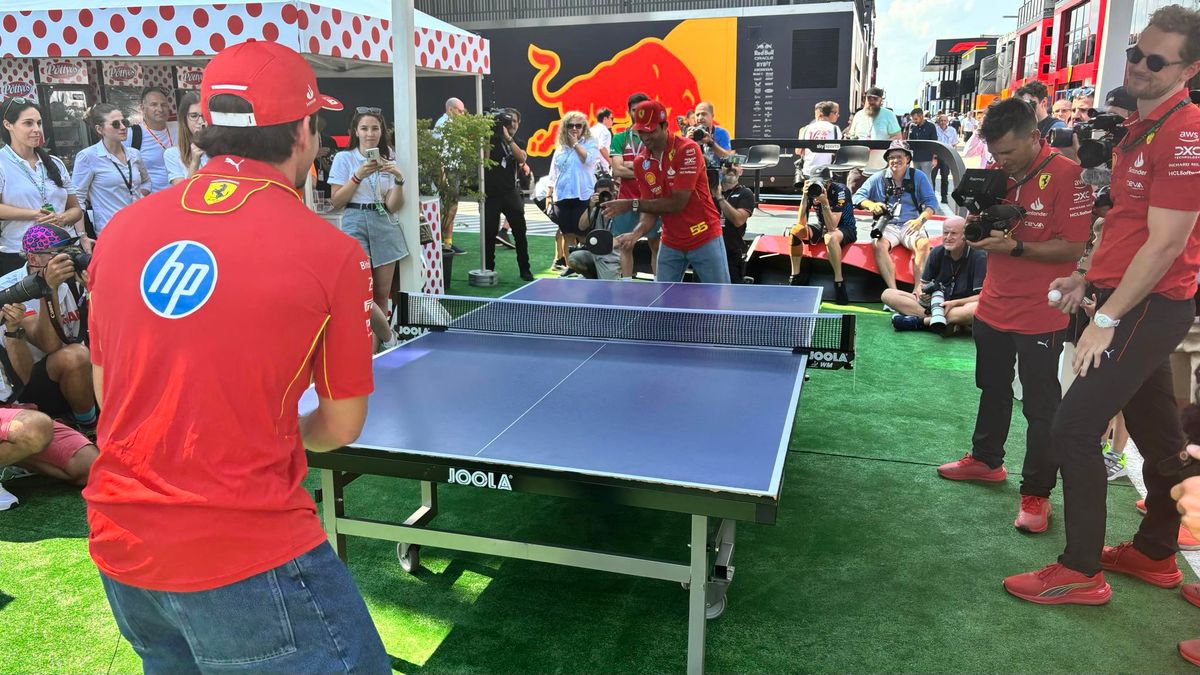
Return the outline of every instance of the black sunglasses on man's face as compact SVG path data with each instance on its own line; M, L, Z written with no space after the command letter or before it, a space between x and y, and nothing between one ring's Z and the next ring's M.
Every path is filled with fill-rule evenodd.
M1162 71L1166 66L1177 65L1187 63L1185 60L1169 61L1164 57L1158 54L1147 54L1141 50L1137 45L1129 47L1126 51L1127 62L1135 65L1145 59L1147 69L1155 73Z

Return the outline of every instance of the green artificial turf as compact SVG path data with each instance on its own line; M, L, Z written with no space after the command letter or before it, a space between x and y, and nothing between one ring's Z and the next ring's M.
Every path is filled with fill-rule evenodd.
M1010 444L1012 477L999 487L959 484L938 479L933 466L961 456L969 442L977 400L972 371L973 347L969 338L940 339L928 334L894 334L885 313L861 311L855 370L814 373L804 389L787 461L779 521L775 526L740 524L727 612L709 625L707 659L710 672L1184 672L1189 666L1177 656L1175 642L1200 635L1196 609L1171 592L1111 574L1113 601L1104 607L1039 607L1009 597L1000 586L1003 577L1052 562L1063 544L1060 493L1053 498L1055 513L1049 532L1033 537L1013 530L1024 426L1017 403ZM474 672L681 672L685 664L687 594L676 584L426 548L423 571L414 576L400 571L392 544L351 537L348 563L398 670L411 673ZM40 477L7 483L23 506L0 514L0 672L104 673L138 673L140 662L118 634L87 551L84 505L75 490ZM442 486L438 527L686 560L688 516L546 497ZM346 488L349 516L401 520L418 502L417 485L369 476ZM1126 483L1109 487L1109 540L1127 537L1136 526L1135 491ZM520 285L511 251L497 254L501 285L485 290L467 286L468 264L455 264L452 293L499 295ZM553 239L532 237L534 272L549 268ZM465 393L463 406L487 405ZM472 249L473 237L460 235L459 244Z

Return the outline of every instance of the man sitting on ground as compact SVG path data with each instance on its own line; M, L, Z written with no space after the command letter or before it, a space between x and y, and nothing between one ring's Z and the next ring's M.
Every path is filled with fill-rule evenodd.
M943 224L943 243L931 250L920 281L911 293L893 289L884 290L882 301L897 312L893 317L893 326L898 331L930 328L930 294L924 294L923 288L935 281L945 294L943 306L946 324L943 336L950 335L972 324L985 277L987 258L984 252L967 246L964 237L965 219L956 216L947 219Z

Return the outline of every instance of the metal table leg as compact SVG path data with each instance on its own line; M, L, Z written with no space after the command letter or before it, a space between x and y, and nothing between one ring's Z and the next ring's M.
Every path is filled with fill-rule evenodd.
M320 472L321 486L321 509L324 528L330 542L338 556L345 562L347 558L345 535L339 533L337 520L344 516L344 502L343 493L344 483L334 471L323 468Z
M707 580L709 567L708 548L708 517L694 514L691 519L690 567L691 577L689 584L688 664L687 671L690 675L701 675L704 671L706 626Z
M422 527L428 524L437 514L437 484L427 481L421 481L422 505L405 520L403 526ZM403 569L407 572L413 573L420 567L420 544L397 543L397 556Z

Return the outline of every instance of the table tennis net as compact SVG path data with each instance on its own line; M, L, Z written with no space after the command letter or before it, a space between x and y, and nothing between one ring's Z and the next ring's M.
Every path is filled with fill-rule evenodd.
M819 350L854 355L854 315L756 312L595 305L402 293L397 308L400 325L440 330L444 329L545 336L695 344L755 348L783 348L807 351Z

